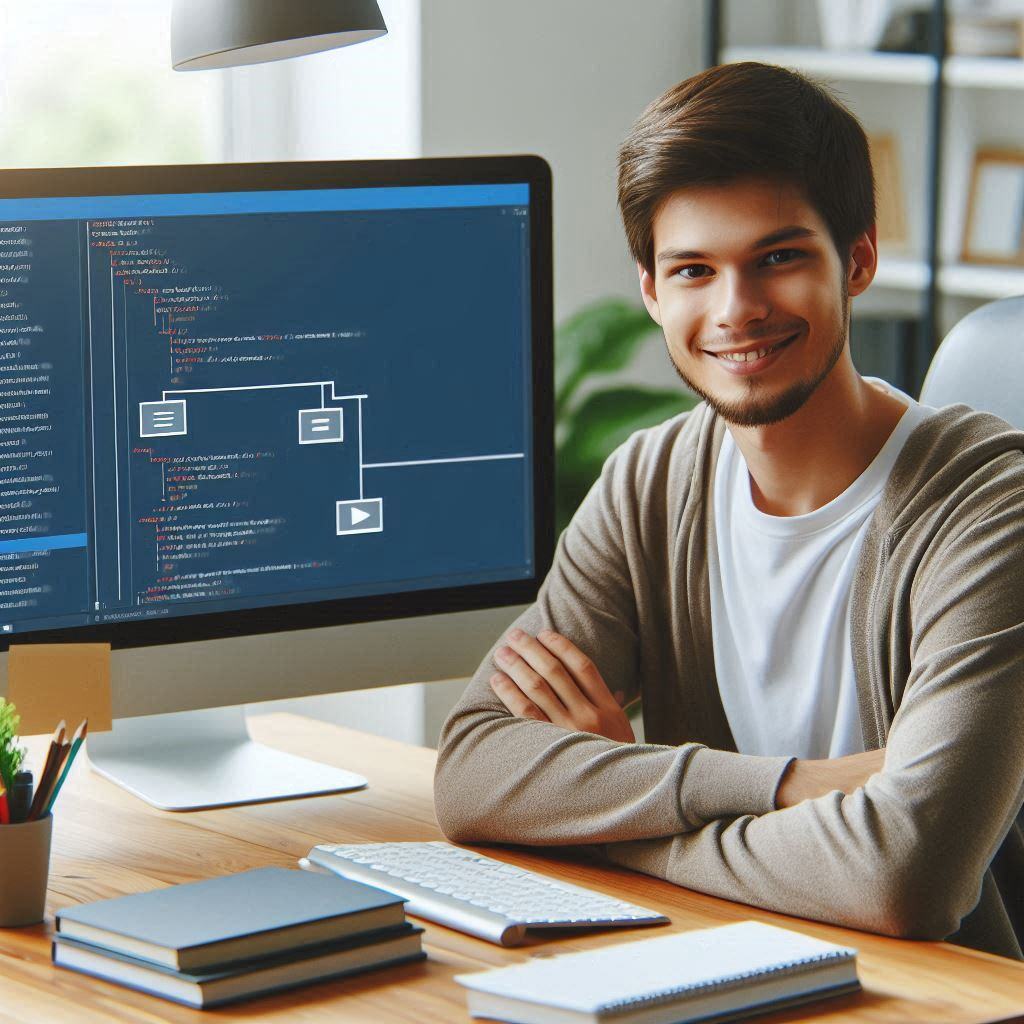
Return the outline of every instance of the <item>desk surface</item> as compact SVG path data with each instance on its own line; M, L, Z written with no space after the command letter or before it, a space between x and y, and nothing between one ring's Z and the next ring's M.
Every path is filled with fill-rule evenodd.
M671 918L671 926L572 935L507 950L425 921L427 961L257 999L218 1010L199 1012L51 966L49 942L55 911L72 904L268 865L292 866L315 843L442 839L431 804L434 752L294 716L278 714L253 719L252 733L266 743L360 772L370 780L369 789L350 794L183 814L156 811L90 771L79 757L56 806L46 924L0 932L0 1020L23 1022L177 1022L237 1018L305 1024L315 1022L443 1022L468 1020L464 990L452 980L454 974L519 962L536 953L566 952L746 919L757 919L858 948L862 993L756 1019L764 1024L797 1021L913 1022L922 1024L1024 1020L1024 964L947 944L897 940L774 914L689 891L649 877L521 849L497 851L503 859L658 909Z

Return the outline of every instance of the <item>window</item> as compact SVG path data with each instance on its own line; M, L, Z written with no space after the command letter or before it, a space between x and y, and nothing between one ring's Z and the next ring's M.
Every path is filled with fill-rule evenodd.
M41 3L0 3L0 167L18 167L205 162L223 158L223 76L175 73L170 67L170 4L148 0L47 0Z

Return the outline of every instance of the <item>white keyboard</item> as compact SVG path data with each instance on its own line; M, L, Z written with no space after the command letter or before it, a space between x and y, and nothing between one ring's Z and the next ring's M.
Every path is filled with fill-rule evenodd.
M588 889L561 882L443 842L390 843L347 845L316 845L300 863L304 868L326 870L394 893L407 900L406 912L508 947L522 942L529 928L631 926L669 922L664 915Z

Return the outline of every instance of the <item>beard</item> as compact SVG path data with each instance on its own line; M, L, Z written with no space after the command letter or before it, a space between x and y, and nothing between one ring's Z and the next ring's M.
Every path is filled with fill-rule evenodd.
M842 282L842 292L840 324L831 340L824 367L812 377L798 381L779 394L770 394L756 376L736 379L746 387L747 395L745 400L728 402L721 400L702 388L683 372L669 353L672 364L683 383L695 394L705 401L726 423L740 427L755 427L766 426L783 421L799 410L827 377L840 359L847 343L849 298L845 277Z

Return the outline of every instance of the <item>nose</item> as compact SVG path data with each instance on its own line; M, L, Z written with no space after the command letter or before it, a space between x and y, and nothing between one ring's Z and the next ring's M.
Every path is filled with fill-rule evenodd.
M738 331L743 329L753 322L767 319L771 312L771 305L763 288L756 279L738 272L729 272L723 271L717 284L716 299L716 324L719 329Z

